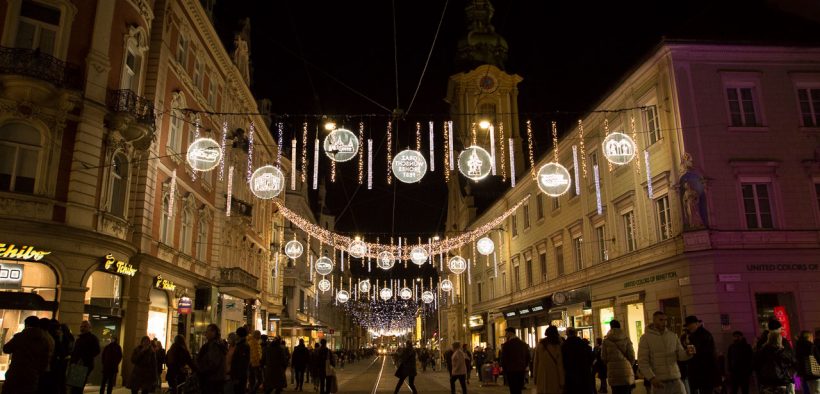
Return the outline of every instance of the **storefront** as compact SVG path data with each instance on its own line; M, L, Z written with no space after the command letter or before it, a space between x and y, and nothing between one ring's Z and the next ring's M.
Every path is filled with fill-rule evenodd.
M174 312L174 306L171 300L178 301L175 296L177 289L176 284L172 281L163 277L162 275L158 275L152 279L152 287L149 291L149 295L150 303L149 307L147 331L146 335L152 339L156 339L161 343L163 348L168 349L177 331L179 324L179 314Z
M517 304L507 309L502 310L502 314L506 321L506 327L516 327L516 335L531 347L535 347L539 339L543 337L543 333L546 329L549 323L549 316L548 312L551 301L549 298L532 300L528 302ZM503 329L498 335L504 335Z
M246 324L245 317L245 300L228 294L221 294L219 299L220 303L219 316L220 326L225 337L231 332L235 332L236 329Z
M2 341L0 347L24 328L24 320L31 315L40 318L53 318L58 308L58 281L54 269L42 258L51 253L28 246L19 246L0 243L0 337ZM10 356L6 354L0 354L0 380L5 380L5 374L9 367Z
M477 347L486 348L488 341L488 336L486 324L488 314L485 312L480 314L470 316L468 320L468 327L470 331L470 349L473 349Z
M572 327L576 329L579 337L588 339L594 342L593 325L593 320L589 288L584 288L561 292L556 292L550 297L551 307L549 310L549 323L558 327L559 332L564 333L568 327Z

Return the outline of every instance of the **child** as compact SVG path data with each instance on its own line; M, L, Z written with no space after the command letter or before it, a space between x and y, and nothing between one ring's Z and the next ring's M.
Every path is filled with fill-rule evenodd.
M493 382L496 383L497 383L498 377L500 373L501 369L498 362L493 362L492 367Z

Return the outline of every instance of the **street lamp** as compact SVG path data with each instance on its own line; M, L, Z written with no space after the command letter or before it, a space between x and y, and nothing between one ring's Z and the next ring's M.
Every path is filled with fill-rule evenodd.
M483 129L488 129L491 125L491 123L487 120L481 120L479 123L479 127Z

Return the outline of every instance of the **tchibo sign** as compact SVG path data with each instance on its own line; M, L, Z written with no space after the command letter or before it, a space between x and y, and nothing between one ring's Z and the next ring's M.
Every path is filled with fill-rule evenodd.
M0 289L20 289L22 286L23 271L24 267L22 264L4 263L0 263Z

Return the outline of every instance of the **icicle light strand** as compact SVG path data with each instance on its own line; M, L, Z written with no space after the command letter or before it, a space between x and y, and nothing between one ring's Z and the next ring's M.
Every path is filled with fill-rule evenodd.
M533 180L536 180L535 160L534 155L534 145L531 121L527 119L526 125L527 131L529 160L531 176L532 176Z
M251 122L249 127L248 146L247 162L246 181L249 182L253 171L253 151L254 141L255 127L253 122Z
M364 122L360 120L359 125L358 136L359 140L358 157L358 176L357 180L359 185L362 185L364 180L364 148L363 144L364 138Z
M291 172L290 176L291 180L291 190L296 190L297 158L297 140L292 138L291 147Z
M445 181L449 182L450 173L451 169L451 159L450 161L451 153L451 149L448 144L449 138L449 122L445 122L443 126L444 128L444 137L445 141L444 142L445 146L444 159L444 171Z
M201 121L199 115L197 115L195 120L195 124L193 136L193 141L199 139L200 135ZM196 182L198 175L197 169L191 168L191 178L192 182Z
M574 180L575 194L580 195L581 190L580 186L579 177L579 172L578 151L578 147L575 145L572 146L573 156L573 164Z
M387 153L386 180L388 185L392 185L392 126L392 122L387 122L387 136L386 134L387 141Z
M168 208L168 216L173 218L174 214L174 206L176 193L176 189L177 175L176 169L173 169L171 177L170 188Z
M495 127L491 124L488 129L489 129L490 148L491 162L491 173L493 176L497 175L496 157L495 134Z
M416 122L416 135L415 133L416 140L415 138L416 145L416 149L420 154L421 150L421 124L420 122Z
M281 169L281 162L283 146L283 122L279 122L277 125L277 154L276 158L277 168Z
M593 165L594 179L596 195L596 202L597 214L600 215L603 213L602 208L602 198L601 194L599 172L599 168L597 164Z
M224 180L224 175L226 156L226 148L227 140L228 124L226 120L223 123L221 140L220 145L220 150L221 154L219 166L219 172L218 177L219 181Z
M318 181L319 159L319 140L317 137L314 141L314 149L313 172L313 190L317 190L318 186Z
M630 118L630 125L632 137L636 147L640 146L639 139L636 126L635 116L633 114ZM641 160L634 160L636 174L640 174L641 164Z
M578 120L579 136L580 159L581 161L581 169L584 180L587 178L586 153L585 149L584 132L583 121L580 119Z
M515 162L514 153L514 149L513 140L511 137L508 142L510 161L509 159L510 167L510 175L511 187L515 188L516 184Z
M605 116L604 123L604 137L608 136L609 132L610 134L610 129L608 120ZM613 167L613 163L608 160L607 159L608 167L608 171L612 173Z
M447 132L448 145L449 167L450 172L455 170L455 164L453 144L453 133L454 135L453 122L448 120L447 125L447 129L445 129Z
M505 140L504 135L504 125L502 121L499 125L499 138L500 148L499 146L501 170L502 182L506 182L506 175L507 177L506 169L505 154L506 156L504 144Z
M435 171L435 166L434 143L434 122L430 120L429 125L429 153L430 153L429 157L430 171L433 172Z
M373 186L373 173L372 169L373 165L373 140L368 138L367 143L368 147L367 153L368 157L367 162L367 186L368 190L372 190Z
M647 187L648 195L649 199L654 199L654 195L653 191L651 171L650 166L649 151L645 149L644 154L647 183Z
M226 216L230 217L231 215L232 197L232 193L234 173L234 168L231 164L228 171L227 191L226 208Z
M302 128L302 138L301 161L301 182L306 184L307 178L307 151L308 141L307 137L308 133L308 123L303 121Z

